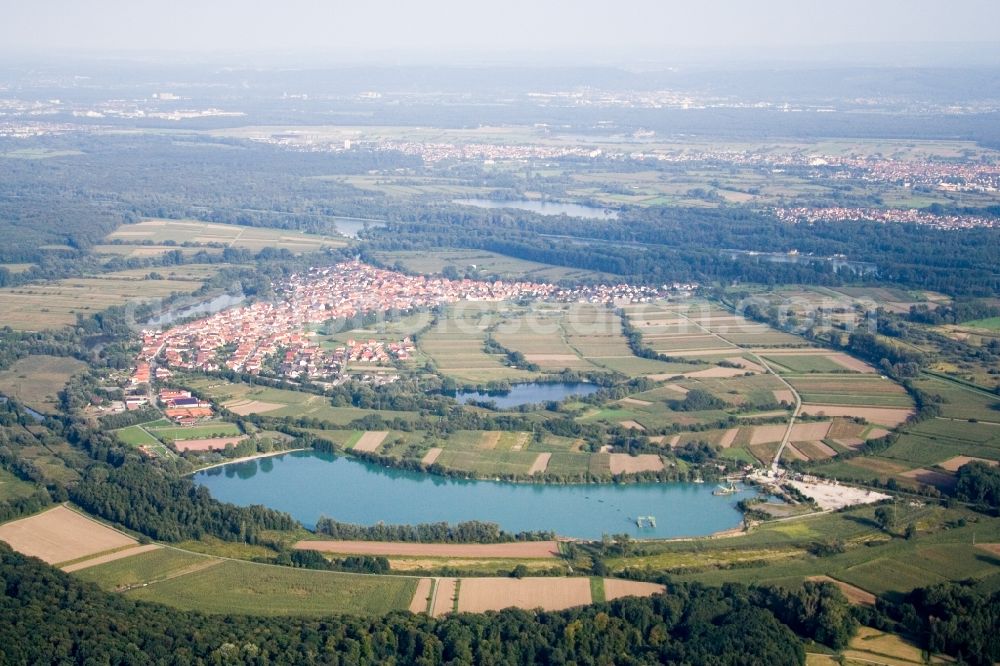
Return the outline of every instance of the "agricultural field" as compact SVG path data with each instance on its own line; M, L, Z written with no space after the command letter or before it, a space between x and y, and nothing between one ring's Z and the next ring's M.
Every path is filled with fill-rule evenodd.
M494 339L505 348L523 354L526 360L539 366L543 371L556 372L564 370L617 372L632 377L644 375L661 375L690 370L689 366L636 357L632 352L623 334L620 317L606 307L584 304L549 305L541 304L503 318L496 326L493 332Z
M878 375L837 373L831 374L810 373L803 375L787 375L786 378L800 394L803 402L812 405L846 406L851 405L887 408L911 409L913 405L912 400L903 387L888 379Z
M268 247L288 250L293 253L313 252L329 247L344 247L347 243L343 238L309 234L291 230L209 223L194 220L152 219L121 227L106 237L105 241L109 244L141 245L148 243L153 246L167 242L186 243L197 245L215 245L249 250L255 252Z
M212 558L214 564L130 589L126 594L136 599L161 603L181 609L210 613L231 614L325 616L339 613L376 617L397 610L407 610L416 592L418 579L398 576L370 576L311 570Z
M223 421L213 421L209 422L203 422L196 425L186 426L146 427L148 432L164 442L170 443L181 440L194 440L215 437L222 437L239 436L243 434L237 425Z
M238 415L257 414L272 417L309 417L338 426L344 426L357 419L376 412L376 410L351 407L333 407L327 398L309 393L229 382L207 377L186 376L179 380L184 384L203 392L214 401ZM413 412L383 412L403 418L413 418L417 414Z
M0 289L0 326L9 326L16 329L33 331L59 327L76 323L77 315L90 316L116 305L141 302L169 296L176 293L192 293L201 287L206 279L225 267L221 264L204 265L190 264L171 268L132 270L27 284L17 287ZM149 278L150 273L156 273L159 277Z
M61 505L29 517L8 522L0 526L0 540L5 541L18 552L41 559L50 564L67 564L135 546L138 542L131 537Z
M940 400L939 405L942 417L961 420L974 420L993 423L1000 423L1000 396L954 381L925 374L915 381L915 386L933 396L938 396Z
M36 264L30 263L0 263L0 269L4 269L11 274L19 274L25 272L33 267Z
M984 329L991 331L1000 331L1000 317L993 317L991 318L969 321L961 323L963 327Z
M551 559L559 556L558 544L554 541L534 541L488 544L463 544L351 541L308 540L296 542L294 548L344 555L369 555L426 557L479 558L502 558Z
M204 251L207 255L221 255L224 248L200 246L190 246L155 244L143 244L110 243L97 245L92 248L94 253L101 255L117 256L129 258L141 258L158 257L170 252L179 252L185 257L189 257Z
M468 272L483 276L495 276L505 279L514 279L538 282L551 282L556 283L564 281L578 283L582 281L606 279L612 277L606 274L540 263L516 258L483 250L455 249L438 249L429 251L405 251L377 253L376 258L385 265L399 265L411 272L427 274L440 274L448 266L452 266L461 274Z
M503 305L472 303L461 303L446 307L434 326L420 337L418 345L421 352L428 357L438 371L447 377L455 379L458 383L476 386L493 381L525 382L537 378L540 374L508 366L503 356L486 353L484 347L489 328L498 321L507 306Z
M910 540L880 536L872 517L876 508L862 507L839 513L804 517L791 522L764 524L748 534L715 541L707 552L704 544L643 544L643 554L627 558L626 566L642 566L647 559L676 563L675 578L715 584L731 581L767 584L792 584L809 577L824 576L848 583L870 593L895 595L935 581L971 578L985 582L1000 573L1000 559L972 543L973 532L983 544L1000 536L1000 521L963 510L950 510L932 506L909 506L896 504L898 530L911 522L916 526L919 536ZM809 544L816 541L840 540L847 547L843 553L817 558L808 553ZM736 568L724 563L703 565L690 555L701 552L705 557L742 561ZM957 520L963 517L970 523L964 526Z
M130 446L137 447L141 447L152 452L161 457L170 457L173 455L169 448L164 445L161 441L152 435L140 425L136 425L112 431L122 442Z
M59 401L58 394L66 385L73 376L86 370L87 366L84 362L70 357L59 357L44 355L36 355L19 359L8 368L0 372L0 394L13 398L42 414L54 414L59 412Z
M582 449L583 441L544 433L537 438L529 432L501 431L456 431L442 436L420 431L365 432L361 431L306 429L312 436L347 450L369 452L401 462L418 463L427 469L433 465L486 478L501 476L526 476L543 473L582 481L591 470L593 457L606 454L594 454ZM609 468L604 474L610 474Z

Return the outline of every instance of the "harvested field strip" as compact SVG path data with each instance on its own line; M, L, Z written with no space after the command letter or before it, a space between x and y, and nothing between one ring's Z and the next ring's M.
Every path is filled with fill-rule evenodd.
M913 412L911 409L889 408L855 407L840 405L818 404L803 404L802 409L802 414L815 415L858 417L864 418L870 422L890 427L894 427L905 422Z
M630 596L645 597L664 592L665 586L659 584L610 578L605 578L603 582L605 601L612 601L624 597Z
M551 611L561 610L592 603L590 580L584 577L569 578L463 578L458 600L458 612L482 612L490 610L500 610L511 607L526 609L540 608Z
M683 357L696 357L716 355L731 355L734 347L722 348L717 347L713 348L691 349L680 350L660 349L655 350L670 356Z
M956 472L962 466L971 462L980 462L992 466L997 466L998 462L997 461L967 456L956 456L938 464L939 467L950 472Z
M615 453L609 454L610 469L612 474L625 474L649 471L659 471L663 469L663 462L659 455L653 454L643 454L635 456L623 453Z
M433 447L427 451L421 461L423 465L432 465L437 460L438 456L442 453L443 449L437 447Z
M794 460L807 461L808 457L800 452L792 443L788 443L785 447L782 452L783 457L787 457Z
M453 578L439 578L432 595L432 601L431 616L437 618L452 612L456 601L455 597L457 590L457 579Z
M366 452L375 452L379 447L388 435L388 431L372 431L364 433L351 448L355 451Z
M811 460L821 460L830 458L837 455L837 451L820 441L805 441L794 443L797 449Z
M285 404L256 401L238 400L240 401L230 401L222 405L237 415L245 416L252 414L260 414L276 410L286 406Z
M922 468L918 468L901 473L901 476L919 481L921 483L934 486L940 489L950 488L956 484L956 478L950 474Z
M237 437L208 438L204 439L175 440L172 445L180 451L199 451L224 450L228 444L235 445L243 441L247 437L243 436Z
M101 553L137 544L136 540L120 532L82 515L64 506L59 506L39 514L0 525L0 540L6 541L12 548L26 555L37 557L50 564L73 561L85 556Z
M744 368L713 367L708 369L685 373L684 376L690 378L725 378L741 376L746 374L748 370Z
M161 548L159 544L146 544L115 551L115 552L88 559L64 566L60 567L64 572L68 573L113 561L137 555Z
M293 548L300 550L309 550L346 555L364 555L430 557L531 559L554 558L559 557L559 549L557 541L524 541L490 544L423 543L407 542L335 541L328 540L318 541L298 541Z
M424 613L428 611L428 606L431 600L431 596L433 588L433 579L429 578L423 578L418 581L417 587L409 607L410 612L415 613Z
M731 446L735 440L740 428L732 428L727 430L719 442L719 446L723 448L727 448Z
M537 474L544 473L548 465L552 455L551 453L540 453L527 472L532 475Z
M482 434L479 446L478 448L482 450L491 450L495 449L500 439L502 433L499 431L484 431Z
M84 579L96 583L105 589L118 590L155 581L174 577L198 570L222 561L211 557L165 547L80 570L75 574Z

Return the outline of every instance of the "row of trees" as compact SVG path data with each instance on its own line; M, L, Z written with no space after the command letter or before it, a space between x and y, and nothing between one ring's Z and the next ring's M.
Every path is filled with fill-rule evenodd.
M324 516L317 521L316 532L336 539L349 540L379 540L436 543L497 543L519 541L533 541L554 539L555 535L550 532L521 532L513 534L502 531L496 523L477 521L468 521L452 525L444 522L409 525L393 525L379 524L372 526L365 526L343 523Z

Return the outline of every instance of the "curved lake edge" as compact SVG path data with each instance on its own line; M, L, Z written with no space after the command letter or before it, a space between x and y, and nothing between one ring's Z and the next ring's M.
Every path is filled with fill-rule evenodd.
M299 446L288 449L276 450L215 462L186 472L181 476L191 476L207 470L300 452L314 452L352 459L357 462L399 471L423 474L444 479L463 481L476 481L525 485L576 485L583 486L626 485L640 483L659 483L698 484L695 480L677 477L669 470L612 475L589 475L584 479L570 480L560 476L544 474L520 475L478 475L474 472L449 468L437 464L425 465L417 461L407 461L368 452L358 452L321 442L310 446ZM712 484L720 481L723 477L707 475L702 477L703 484Z
M471 520L497 524L504 532L549 531L564 539L595 540L600 534L581 534L554 524L542 527L517 525L529 514L549 514L554 501L558 506L560 495L588 499L589 495L613 497L673 495L674 499L664 507L672 512L677 498L689 505L679 513L689 521L681 533L655 534L634 526L632 518L608 528L606 533L632 531L631 537L642 540L688 539L729 536L742 531L743 515L736 500L759 496L759 489L747 485L736 495L713 498L714 484L679 480L658 481L646 479L605 478L598 482L538 482L524 483L466 476L442 475L385 465L341 452L334 453L312 449L273 452L217 464L194 471L190 477L198 486L207 488L215 499L244 506L261 505L290 514L308 530L315 533L316 520L327 516L341 523L365 526L382 525L409 525L444 522L452 525ZM362 497L352 493L348 502L333 502L329 507L322 506L322 492L296 492L309 487L308 481L301 485L300 476L295 476L294 486L284 491L257 484L239 486L261 473L268 474L287 459L300 467L315 462L339 463L353 479L344 485L353 493L368 486L354 487L354 482L375 476L380 484L399 484L370 496L384 501L383 495L414 493L431 502L441 489L457 488L471 494L498 495L525 494L536 497L548 487L558 495L550 496L544 511L515 511L513 518L501 516L513 509L505 502L478 504L482 497L458 504L478 507L475 514L452 519L435 515L422 515L403 520L381 515L344 515L341 508L367 504ZM564 515L553 520L583 521L589 528L592 511L599 506L592 504L589 511L580 506L569 519ZM323 475L322 482L326 489L339 487L335 480ZM674 514L665 519L668 530L676 529ZM645 499L636 514L651 513ZM408 507L420 503L407 501L392 505ZM217 494L215 485L221 482L226 490ZM305 502L296 509L294 501Z

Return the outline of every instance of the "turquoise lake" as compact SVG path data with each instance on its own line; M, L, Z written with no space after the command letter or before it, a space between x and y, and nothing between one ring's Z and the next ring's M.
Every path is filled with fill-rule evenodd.
M290 514L311 529L321 515L353 524L407 524L477 520L498 523L505 531L551 530L562 536L599 540L602 534L627 533L637 538L659 538L706 535L740 525L741 515L736 506L739 500L757 494L750 488L730 496L713 496L714 484L675 483L543 485L461 480L387 468L325 453L301 451L213 468L196 474L193 481L207 488L216 499L241 505L261 504ZM637 528L636 516L656 516L657 528Z

